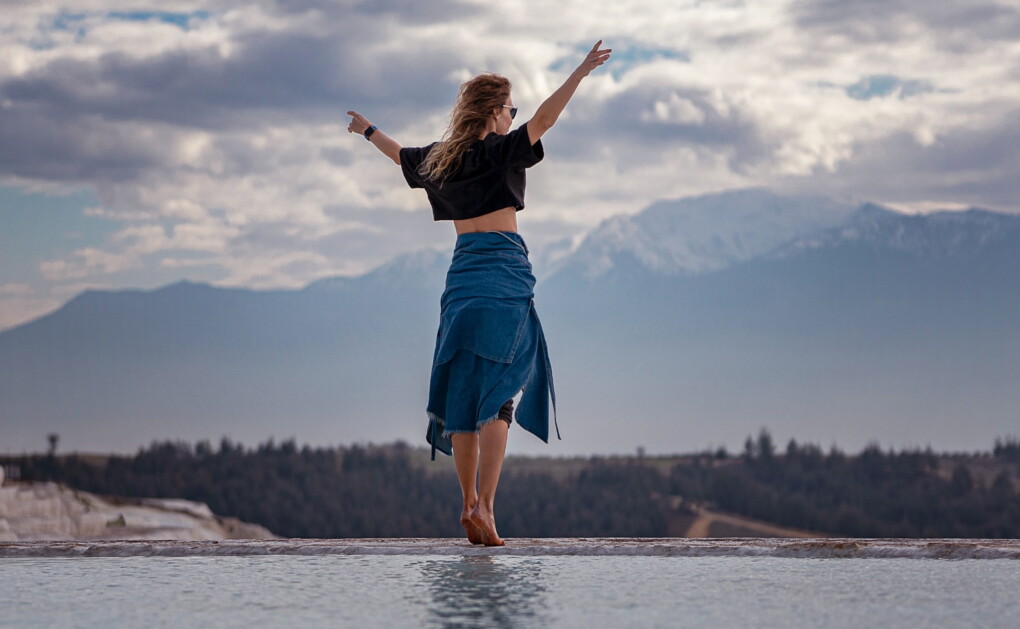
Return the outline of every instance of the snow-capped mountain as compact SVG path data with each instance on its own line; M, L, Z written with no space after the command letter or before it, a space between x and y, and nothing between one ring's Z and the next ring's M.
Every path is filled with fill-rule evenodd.
M842 224L855 209L853 205L821 197L782 196L765 189L747 189L682 199L656 202L636 215L613 217L603 222L588 235L574 253L560 261L559 268L591 281L635 265L644 270L667 276L695 275L719 270L766 253L799 236Z
M386 286L394 287L405 284L420 285L433 289L438 284L441 288L451 257L451 251L427 248L401 255L357 277L344 277L326 278L309 283L303 290L314 293L341 290L356 284Z
M1020 216L973 208L965 211L945 211L910 215L894 211L867 202L854 212L840 225L799 236L769 254L771 258L787 257L801 251L849 245L876 247L906 253L918 258L947 259L969 256L1003 245L1015 244L1020 231Z

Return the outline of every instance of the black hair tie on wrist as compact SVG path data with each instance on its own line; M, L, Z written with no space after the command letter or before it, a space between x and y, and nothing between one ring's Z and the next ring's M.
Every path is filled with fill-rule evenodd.
M378 129L375 125L371 125L365 130L364 135L365 139L370 141L370 139L371 135Z

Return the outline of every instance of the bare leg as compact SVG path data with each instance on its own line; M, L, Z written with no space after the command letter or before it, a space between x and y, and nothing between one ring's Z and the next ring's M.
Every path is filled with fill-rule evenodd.
M459 433L452 435L453 451L457 473L463 496L463 506L460 521L466 532L469 541L474 544L479 544L483 543L482 533L470 517L471 512L478 500L476 485L476 476L478 467L479 451L479 435L472 433Z
M480 476L477 503L471 511L470 519L480 528L485 545L501 546L506 544L497 534L494 518L494 498L504 459L509 426L506 422L497 420L484 425L480 430Z

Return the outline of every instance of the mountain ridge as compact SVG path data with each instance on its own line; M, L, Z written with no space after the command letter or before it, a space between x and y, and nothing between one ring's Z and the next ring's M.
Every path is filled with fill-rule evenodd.
M873 205L834 204L832 212L811 210L811 199L800 198L804 212L783 212L770 235L739 251L733 237L711 257L720 267L705 272L677 272L678 266L647 264L634 241L612 254L607 272L587 278L585 261L562 266L536 286L536 306L545 327L554 367L564 441L547 445L525 438L517 447L529 452L620 452L645 442L676 450L743 437L752 422L823 442L864 443L871 439L907 445L923 437L950 445L987 442L1013 421L1020 398L1013 383L1020 378L1020 217L981 210L955 215L905 215ZM151 291L86 291L56 312L0 334L0 418L8 445L41 442L46 431L59 431L72 447L110 449L104 438L129 449L164 435L219 438L223 433L253 441L290 429L312 442L402 439L417 441L425 429L424 405L448 251L427 250L399 257L356 278L326 278L295 290L257 291L182 281ZM681 222L725 215L702 196ZM741 198L761 211L783 196L751 191ZM741 230L740 207L719 223L732 236ZM697 242L712 242L712 229L704 228ZM802 232L772 248L765 247L791 232ZM737 195L715 197L721 208Z

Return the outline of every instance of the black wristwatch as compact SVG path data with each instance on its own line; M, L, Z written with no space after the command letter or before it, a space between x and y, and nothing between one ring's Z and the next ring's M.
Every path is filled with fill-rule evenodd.
M371 135L378 129L375 125L371 125L365 130L364 135L365 139L370 141L370 139Z

